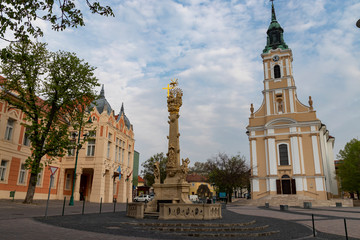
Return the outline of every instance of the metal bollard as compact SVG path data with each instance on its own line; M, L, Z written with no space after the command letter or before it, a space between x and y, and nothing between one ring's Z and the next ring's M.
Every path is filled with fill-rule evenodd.
M100 206L100 212L99 212L101 215L102 207L102 199L101 197Z
M115 197L114 202L114 207L113 211L115 214L117 200Z
M65 205L66 201L66 197L64 197L63 207L62 212L62 216L64 216Z
M85 202L85 198L83 201L82 214L83 216L84 214Z
M312 220L313 232L313 236L316 237L316 233L314 221L314 214L312 214Z
M347 229L346 219L344 217L344 222L345 232L346 240L348 240L348 236Z

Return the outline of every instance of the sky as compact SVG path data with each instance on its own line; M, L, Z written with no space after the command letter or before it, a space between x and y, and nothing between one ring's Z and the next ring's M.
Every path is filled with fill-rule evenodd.
M229 155L242 154L249 163L250 155L248 138L246 134L251 102L257 110L263 101L263 82L264 78L261 54L266 44L266 32L271 20L271 2L267 0L189 0L180 1L172 0L126 0L100 1L112 7L115 17L104 17L91 14L86 8L83 1L76 1L83 11L86 26L59 32L52 31L49 23L37 22L44 29L44 37L38 40L48 43L48 48L53 51L60 50L74 52L91 65L97 67L95 72L101 84L104 84L106 98L117 115L124 102L125 112L134 128L135 140L135 150L140 153L140 164L156 153L167 152L168 116L166 99L167 91L162 89L174 78L178 79L179 86L183 91L183 101L179 119L181 158L189 158L192 164L198 161L203 162L219 153L225 153ZM335 138L334 157L353 138L360 138L360 29L354 25L360 17L360 2L356 0L274 0L277 19L284 30L284 40L293 53L293 67L298 99L307 106L308 96L312 96L314 109L318 117ZM1 47L6 46L7 42L0 42Z

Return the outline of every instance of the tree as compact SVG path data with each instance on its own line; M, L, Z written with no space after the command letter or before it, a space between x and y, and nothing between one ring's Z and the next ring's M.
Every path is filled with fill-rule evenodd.
M164 153L161 152L154 155L147 160L143 163L140 165L144 168L141 172L141 173L144 177L147 186L151 186L153 185L155 181L154 172L154 165L157 160L160 164L159 163L160 171L160 182L163 183L166 177L166 169L167 157L164 156Z
M1 89L0 98L6 101L14 108L21 110L26 116L25 123L31 144L31 155L26 161L27 166L31 173L30 180L24 203L32 203L36 186L37 176L43 167L41 160L45 155L48 159L46 164L51 162L54 158L63 156L67 148L72 145L69 138L68 129L71 124L76 131L82 113L86 108L96 97L94 87L99 86L97 78L94 75L95 68L76 57L75 53L64 52L60 51L56 52L49 52L46 48L46 44L42 43L33 43L28 41L13 43L1 52L1 73L5 75L6 79L0 82Z
M20 40L29 39L29 36L38 37L43 36L43 32L40 27L34 25L38 19L46 21L52 25L52 29L56 31L61 31L69 27L85 26L85 25L82 13L78 8L79 2L72 0L34 0L30 1L18 0L0 0L0 22L1 26L0 31L0 38L9 41L9 40L4 37L7 32L11 31L15 39ZM86 0L86 3L92 13L94 13L106 16L114 16L112 9L108 6L104 6L100 5L99 1L90 2L89 0Z
M197 195L201 198L210 197L212 197L212 194L208 186L204 184L202 184L198 187L197 191Z
M209 172L207 171L209 171L209 167L206 165L209 165L205 162L195 162L193 167L190 167L189 170L190 175L191 173L195 173L202 176L207 176Z
M211 159L207 159L207 165L209 173L209 182L215 184L217 190L222 192L226 192L228 197L229 202L231 202L231 197L234 189L239 187L241 188L249 186L249 168L246 164L244 157L239 155L233 156L230 157L223 153L219 153L219 154Z
M357 192L358 199L360 199L359 195L360 189L360 141L356 139L353 139L345 145L344 149L339 151L338 158L343 160L339 166L338 171L338 175L340 179L341 185L342 190L352 192Z

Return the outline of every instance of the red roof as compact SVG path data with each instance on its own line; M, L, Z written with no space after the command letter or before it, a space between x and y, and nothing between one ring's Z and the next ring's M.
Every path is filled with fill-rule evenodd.
M188 182L207 182L208 180L208 178L204 176L198 175L197 173L194 173L187 175L186 180Z
M138 182L142 182L145 183L145 181L142 177L138 176Z

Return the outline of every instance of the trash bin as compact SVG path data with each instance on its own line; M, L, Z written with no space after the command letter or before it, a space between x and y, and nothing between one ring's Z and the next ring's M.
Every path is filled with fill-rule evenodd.
M14 198L12 200L14 201L15 192L17 191L10 191L10 197Z
M288 209L288 205L280 205L280 210L283 211L287 211Z
M269 203L267 201L265 204L265 208L269 208Z

